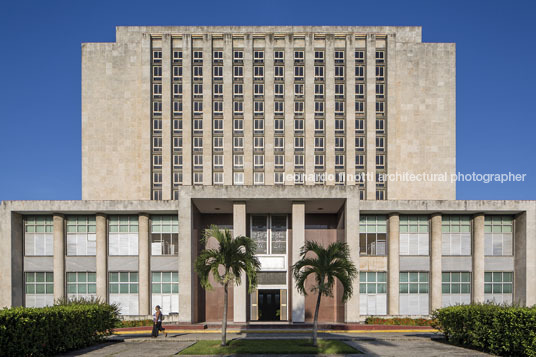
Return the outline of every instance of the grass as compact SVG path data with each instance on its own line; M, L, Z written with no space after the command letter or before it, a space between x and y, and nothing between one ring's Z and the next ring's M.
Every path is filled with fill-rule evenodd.
M180 352L181 355L206 355L251 354L357 354L361 352L338 340L330 340L318 339L318 347L312 346L311 341L303 339L299 340L290 339L270 340L237 339L229 341L227 346L223 347L220 346L221 340L203 340L199 341L190 347Z

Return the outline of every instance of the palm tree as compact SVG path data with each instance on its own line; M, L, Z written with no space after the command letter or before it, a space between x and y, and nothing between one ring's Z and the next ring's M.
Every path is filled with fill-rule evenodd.
M255 254L256 248L256 244L251 238L244 236L240 236L233 239L229 230L221 231L217 226L213 225L206 230L201 243L206 244L211 237L215 238L220 245L217 249L206 249L202 251L196 260L195 265L195 269L200 278L201 285L207 289L212 289L209 279L211 275L216 282L224 286L224 295L222 331L222 346L226 345L227 312L228 306L228 288L234 284L241 285L241 273L246 272L250 293L256 287L257 279L256 274L260 267L260 263Z
M314 317L313 334L313 345L317 347L318 314L322 295L327 296L332 296L335 283L335 278L341 282L343 289L343 295L342 299L345 303L353 294L352 283L353 279L357 276L357 270L350 258L349 249L348 244L341 242L336 242L332 243L326 248L313 241L307 241L300 251L300 260L295 263L292 268L294 277L296 281L296 287L299 293L307 295L305 284L307 279L310 275L314 275L316 284L311 287L310 291L318 293ZM315 253L316 257L307 256L309 252Z

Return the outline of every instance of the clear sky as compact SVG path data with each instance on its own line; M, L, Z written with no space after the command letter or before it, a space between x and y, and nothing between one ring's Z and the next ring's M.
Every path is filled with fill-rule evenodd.
M43 1L7 0L0 3L1 52L0 62L0 200L58 199L81 199L81 42L114 42L116 25L414 25L423 26L423 42L455 42L457 46L457 170L463 173L513 173L527 174L525 182L509 183L457 183L457 199L536 199L536 119L535 115L536 53L535 1L473 1L469 0L381 1L291 1L253 1L121 1L117 0L97 1Z

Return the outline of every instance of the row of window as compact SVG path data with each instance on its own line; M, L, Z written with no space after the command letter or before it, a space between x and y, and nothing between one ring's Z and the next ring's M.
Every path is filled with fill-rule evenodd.
M418 215L400 215L400 222L399 245L401 255L429 255L430 228L428 216ZM471 217L462 215L443 215L442 220L442 254L446 256L459 255L471 256L471 240L472 234ZM512 216L486 216L485 225L485 256L513 256L513 226L514 222ZM387 255L387 216L381 215L361 215L360 220L360 255L380 256Z
M68 256L96 256L96 227L95 216L66 216L66 243ZM138 216L119 215L108 217L108 255L138 255ZM53 255L52 216L26 216L24 222L24 228L25 256L42 256ZM156 215L151 217L150 230L152 255L178 255L178 217L170 215Z

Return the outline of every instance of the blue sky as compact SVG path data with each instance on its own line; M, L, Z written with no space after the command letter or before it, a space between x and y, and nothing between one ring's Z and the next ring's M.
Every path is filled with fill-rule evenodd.
M120 25L418 25L423 27L423 42L455 42L457 46L457 170L463 173L522 173L527 174L525 182L509 183L457 183L457 199L536 199L536 120L534 108L536 75L535 56L536 29L533 24L536 6L533 1L389 1L210 1L30 1L2 1L0 8L1 49L0 68L0 200L39 199L81 199L81 71L81 42L111 42L115 40L115 26Z

